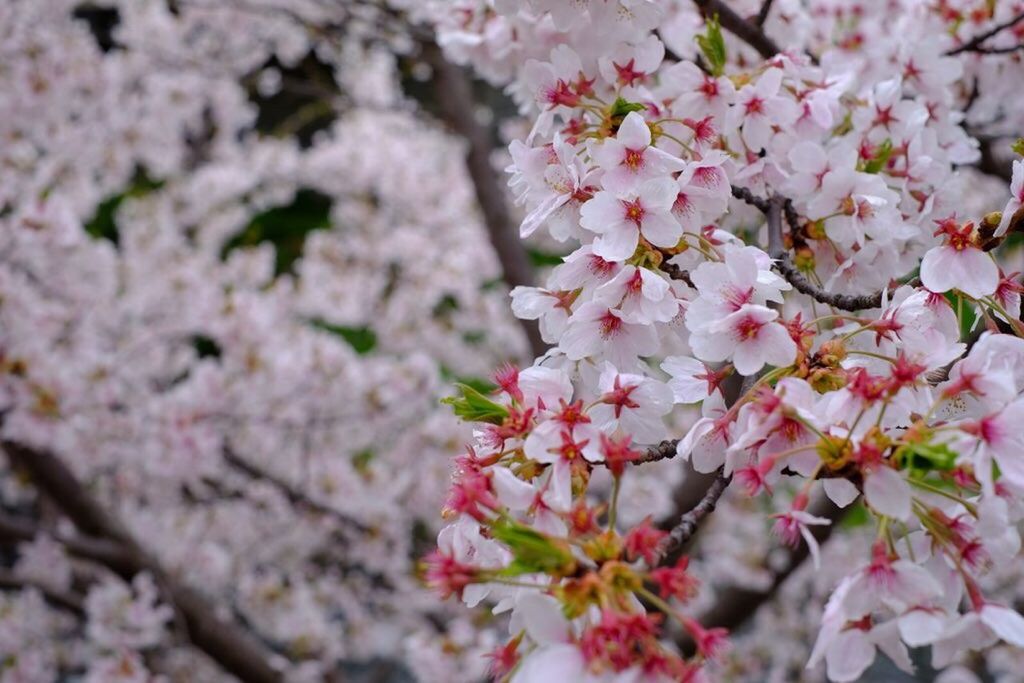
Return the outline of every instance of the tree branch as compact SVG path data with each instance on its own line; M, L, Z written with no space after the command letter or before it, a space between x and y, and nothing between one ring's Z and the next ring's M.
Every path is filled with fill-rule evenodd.
M682 516L670 531L668 536L664 538L657 549L655 566L659 565L691 539L705 518L714 512L719 500L731 482L731 475L725 475L721 469L699 503Z
M40 534L47 534L63 546L72 555L101 564L113 570L120 575L131 574L132 564L128 555L120 544L103 538L79 535L69 536L53 530L46 530L41 528L31 520L21 518L0 512L0 542L30 542Z
M798 217L791 200L776 194L767 200L753 194L748 188L733 186L732 191L733 196L744 201L765 213L768 233L768 252L775 262L775 267L796 290L813 298L820 303L851 312L880 307L882 299L882 292L865 295L853 295L828 292L814 284L794 266L786 248L783 236L783 215L789 225L791 231L795 231L798 223Z
M489 131L477 121L474 114L475 106L470 79L463 70L446 59L435 41L423 41L422 46L423 56L433 69L434 75L433 84L442 116L448 127L463 138L468 145L467 166L490 239L502 268L504 278L510 288L518 286L533 286L535 282L533 267L510 216L504 192L500 186L491 162L492 144ZM541 337L537 322L521 320L534 356L543 356L549 348Z
M950 50L946 52L946 56L954 56L962 53L975 51L984 52L984 50L977 49L986 41L1002 31L1012 27L1024 20L1024 12L1021 12L1012 18L995 26L989 30L973 38L959 47Z
M1007 164L1001 163L994 152L992 138L978 137L979 145L980 159L975 167L982 172L1000 179L1009 184L1012 179L1012 167Z
M773 4L773 0L763 0L762 4L756 19L756 25L759 27L763 27L769 17Z
M5 440L1 446L13 464L26 471L38 487L83 531L120 544L124 549L128 563L136 573L146 571L153 575L158 585L165 588L166 597L184 617L192 643L205 652L224 669L244 681L255 683L281 683L283 674L270 664L270 656L259 641L236 622L226 617L227 610L218 609L209 597L193 589L165 570L158 561L138 544L121 522L101 506L55 454Z
M722 27L729 31L752 47L765 59L769 59L781 51L779 47L763 30L760 26L747 21L721 0L693 0L705 17L717 15Z
M797 548L779 549L785 554L773 572L770 585L764 590L754 590L733 586L719 592L716 602L697 620L707 628L721 627L733 631L750 619L763 604L771 600L783 583L800 567L810 554L807 544L802 542ZM835 525L849 508L840 509L824 496L814 500L807 511L813 515L826 518L834 522L829 525L816 525L808 528L819 544L825 543L834 531ZM681 649L688 654L695 650L692 642L685 634L679 642Z
M0 570L0 591L18 591L28 589L36 590L43 596L44 600L53 606L73 614L78 617L85 617L84 601L76 594L63 592L43 582L33 580L5 570Z
M649 447L640 458L631 462L636 465L654 462L675 457L678 440L665 440L656 445Z
M286 497L290 503L296 507L329 517L343 525L365 534L372 532L369 527L326 504L316 501L286 481L246 461L236 454L230 448L225 448L222 453L226 463L233 468L243 473L250 478L268 483Z

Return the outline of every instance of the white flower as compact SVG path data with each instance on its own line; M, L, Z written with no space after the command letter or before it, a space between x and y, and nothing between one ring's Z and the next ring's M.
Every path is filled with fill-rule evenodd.
M670 176L645 181L637 186L635 190L622 193L600 191L581 207L581 227L599 235L593 242L594 254L611 261L622 261L632 256L639 242L640 235L656 246L667 248L676 246L682 234L682 228L670 212L678 194L678 186Z
M685 168L683 161L651 145L651 133L647 123L639 112L630 112L623 121L614 138L608 138L593 147L592 153L594 160L603 171L601 182L602 188L618 195L634 192L641 183L648 180L664 178Z

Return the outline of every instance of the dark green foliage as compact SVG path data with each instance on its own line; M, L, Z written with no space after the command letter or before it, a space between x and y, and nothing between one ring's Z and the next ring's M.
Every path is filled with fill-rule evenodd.
M116 212L126 199L142 197L163 187L163 182L150 179L144 170L140 169L135 174L127 188L122 192L107 198L98 206L94 215L84 226L87 233L91 236L98 239L106 239L117 245L120 239L119 229L116 222Z
M295 261L301 256L307 236L314 231L331 227L330 213L332 204L331 197L311 189L300 189L290 204L269 209L253 217L245 228L226 243L222 250L222 259L236 248L253 246L263 243L273 244L276 253L275 274L292 273Z
M358 354L363 355L372 351L377 345L377 338L375 332L368 327L352 327L333 324L321 319L311 319L310 324L315 328L329 333L344 339Z

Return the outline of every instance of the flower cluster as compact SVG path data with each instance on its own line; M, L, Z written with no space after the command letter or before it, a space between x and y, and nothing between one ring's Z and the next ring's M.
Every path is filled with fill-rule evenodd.
M1024 160L1005 164L1011 199L970 200L960 166L989 156L962 112L983 99L963 92L979 55L1015 54L1024 17L1003 8L971 16L977 44L964 37L965 18L947 4L910 3L895 22L881 6L848 16L839 5L764 4L775 19L766 23L714 2L593 1L584 3L506 2L487 10L459 9L468 18L447 34L457 58L483 22L469 60L490 79L507 82L531 120L527 136L511 143L510 188L524 210L521 235L569 245L543 287L514 288L511 308L521 318L536 320L552 349L529 368L498 373L498 398L467 389L451 402L457 415L477 424L475 443L460 459L445 514L453 519L428 562L427 581L474 606L486 597L510 618L510 641L495 654L495 680L702 680L721 671L722 610L694 610L698 581L680 554L723 494L764 498L765 522L784 546L804 547L820 567L820 542L852 508L875 530L861 560L837 579L807 666L824 661L831 681L857 681L881 650L903 669L912 670L907 647L931 646L937 668L999 642L1024 648L1024 618L985 586L992 567L1018 557L1024 488L1023 438L1015 425L1024 409L1024 340L1018 276L994 255L1022 225ZM711 483L705 494L658 522L620 519L625 483L648 463L675 457ZM695 421L665 442L685 411L676 404L700 404ZM771 38L778 22L794 24L780 49ZM534 42L551 46L549 55L522 59ZM875 25L885 49L862 47ZM682 45L667 34L682 27L696 40Z

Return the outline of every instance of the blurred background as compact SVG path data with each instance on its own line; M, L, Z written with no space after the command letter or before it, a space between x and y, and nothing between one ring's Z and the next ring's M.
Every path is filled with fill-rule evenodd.
M482 2L308 0L6 0L0 3L0 420L0 681L480 681L486 676L486 654L507 636L503 623L427 593L417 575L417 560L434 546L452 461L472 436L439 402L457 381L488 391L491 373L504 362L528 364L545 349L536 328L512 317L507 293L560 261L559 249L541 238L522 245L503 174L509 141L529 132L512 96L450 61L454 56L501 82L472 51L488 26L458 24L480 18ZM736 649L733 680L800 680L810 640L807 613L820 609L827 579L799 572L799 561L779 579L790 600L757 612L763 629ZM705 573L755 587L776 580L757 566L772 548L761 528L715 536L712 523ZM667 515L687 501L682 470L665 462L630 481L624 519ZM838 568L864 553L856 538L824 558ZM739 629L766 599L749 596L735 611ZM898 681L882 664L872 680Z

